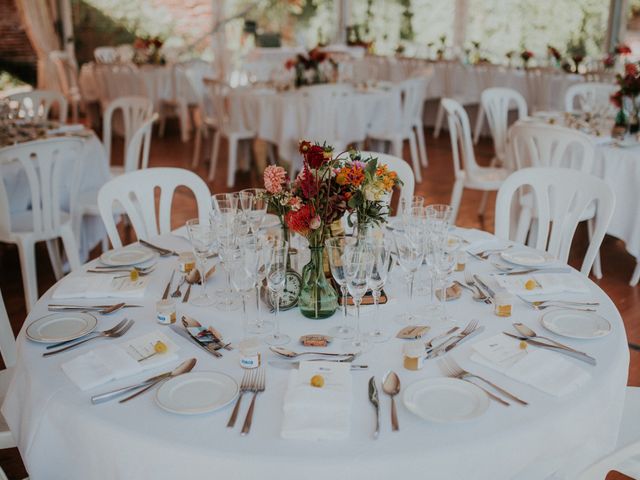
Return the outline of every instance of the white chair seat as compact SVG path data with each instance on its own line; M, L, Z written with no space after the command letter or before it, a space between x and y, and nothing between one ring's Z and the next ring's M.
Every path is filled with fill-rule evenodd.
M465 187L474 189L491 191L499 189L500 186L504 180L508 177L510 172L507 169L498 167L478 167L478 169L473 171L473 175L467 175L465 178Z
M4 416L0 412L0 449L11 448L16 447L16 443L12 435ZM4 403L4 400L9 387L10 382L13 376L13 366L0 371L0 404Z
M33 211L28 211L16 213L11 215L11 232L10 236L12 235L16 237L21 236L33 235ZM68 227L70 228L70 215L65 212L60 212L60 222L61 228ZM34 241L38 241L39 236L34 237ZM50 238L47 236L43 238Z

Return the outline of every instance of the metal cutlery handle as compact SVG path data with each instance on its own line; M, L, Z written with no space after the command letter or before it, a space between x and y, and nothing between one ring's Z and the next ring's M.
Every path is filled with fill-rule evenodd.
M98 404L106 402L115 398L143 387L148 386L151 380L137 384L125 387L101 394L97 395L91 397L92 404Z
M597 360L586 353L574 350L570 350L553 345L546 344L541 342L537 342L530 340L526 340L533 345L567 355L590 364L594 366L597 364Z
M253 416L256 398L259 392L255 391L250 406L247 412L243 426L241 431L241 435L245 435L249 433L252 424L252 420Z
M485 282L480 279L478 275L473 275L473 277L476 281L488 294L491 298L492 300L495 296L495 293Z
M399 425L397 416L397 412L395 400L393 396L391 398L391 415L392 431L398 431L399 429Z
M69 350L87 342L94 339L102 337L104 335L97 335L92 337L86 338L57 350L43 353L43 357L45 357L53 355Z
M536 336L537 339L542 339L548 341L552 343L556 346L563 349L580 353L584 353L577 350L573 348L559 342L551 338L537 335Z
M374 434L374 438L378 438L379 434L379 407L376 406L375 408L376 414L376 421Z
M477 378L485 383L489 385L504 395L521 404L526 406L528 403L511 393L495 384L484 378L478 375L472 374L468 376Z
M233 410L231 416L228 421L227 425L228 429L234 427L238 415L242 397L244 393L242 390L239 394L239 395Z
M73 343L77 342L78 338L70 340L59 342L54 344L48 345L45 348L48 350L64 346ZM91 332L86 336L94 334L93 335L92 337L88 337L84 340L89 340L90 338L94 338L98 332Z
M510 406L510 404L506 401L492 393L490 391L483 387L467 379L461 379L471 384L482 390L493 400L504 405L505 406Z
M164 379L159 379L155 381L154 381L141 390L125 398L120 400L119 403L124 403L128 401L133 399L149 390L156 385L166 379L162 378Z

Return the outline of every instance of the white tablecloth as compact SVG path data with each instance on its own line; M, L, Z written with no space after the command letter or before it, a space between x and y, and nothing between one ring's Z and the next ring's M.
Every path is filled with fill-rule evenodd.
M358 357L357 362L370 365L368 371L353 373L353 403L350 439L333 442L286 441L281 438L282 406L289 372L267 366L266 391L258 396L252 430L246 438L239 435L240 428L225 428L232 407L208 415L180 416L165 412L154 404L154 394L146 394L126 404L110 403L92 406L89 396L145 378L128 378L91 391L81 392L62 373L59 365L93 347L89 345L47 359L41 357L44 346L26 341L23 329L18 338L18 358L14 377L2 410L10 426L28 470L33 480L116 479L234 478L324 479L333 478L363 479L404 477L470 480L576 478L576 473L614 446L622 411L629 359L623 322L612 301L590 281L591 297L603 303L597 311L613 324L611 335L594 341L564 341L598 358L597 368L568 358L593 375L588 385L565 397L553 397L469 361L473 340L448 353L463 365L487 376L531 403L528 407L513 405L507 408L492 402L484 415L472 421L450 425L426 423L410 413L398 396L399 432L390 432L390 399L381 392L381 438L372 440L374 413L367 397L367 381L373 374L379 380L390 368L398 372L404 388L418 379L442 376L435 362L429 361L424 370L412 372L402 368L402 341L393 339ZM510 319L497 318L488 305L472 302L466 292L460 300L449 303L449 310L458 325L476 317L486 329L478 340L510 328L511 321L521 321L542 332L537 312L518 302ZM100 329L109 327L125 316L136 319L130 338L158 328L154 318L154 305L166 284L176 260L161 258L142 309L133 309L98 319ZM238 352L227 352L217 360L168 330L167 334L181 347L180 356L198 358L197 370L219 370L241 380ZM187 313L218 328L227 339L240 339L240 312L222 313L212 308L202 309L179 303L178 314ZM294 339L304 333L324 332L340 320L340 314L321 322L304 319L296 310L283 313L282 329ZM405 301L394 270L390 290L392 302L381 309L386 327L394 332L400 328L391 319ZM45 314L51 291L38 302L25 324ZM179 249L189 248L186 241L177 237L163 237L157 243ZM490 269L489 263L470 260L466 267L476 272ZM220 286L221 276L217 275L209 288ZM249 405L245 397L239 423ZM365 327L372 317L364 316ZM266 361L275 356L268 351ZM288 346L301 349L295 342Z
M83 146L80 153L82 165L82 173L79 186L79 192L97 191L105 183L110 179L109 164L104 147L96 135L83 139ZM29 210L31 203L31 196L26 175L19 162L3 162L0 148L0 174L5 185L10 204L10 212L14 214ZM89 252L106 234L101 218L85 216L80 224L72 224L78 243L81 260L87 260ZM71 178L67 177L68 182L64 184L65 194L61 199L61 207L68 211L70 199Z

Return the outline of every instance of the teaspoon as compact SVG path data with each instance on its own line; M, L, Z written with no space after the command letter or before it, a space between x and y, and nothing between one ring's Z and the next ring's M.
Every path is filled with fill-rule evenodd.
M394 398L400 391L401 386L399 377L395 372L391 371L392 372L387 373L383 379L382 385L383 391L391 397L391 415L392 431L398 431L399 429L396 406Z

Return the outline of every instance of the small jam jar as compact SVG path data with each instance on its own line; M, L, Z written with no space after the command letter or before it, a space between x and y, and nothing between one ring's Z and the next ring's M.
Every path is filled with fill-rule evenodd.
M188 273L195 268L195 255L191 252L183 252L179 254L179 267L180 271L184 273Z
M467 255L465 251L457 251L456 254L455 261L456 259L455 271L464 271L466 266Z
M240 353L240 364L242 368L249 369L258 368L261 364L261 356L260 349L261 343L259 339L255 338L248 338L241 341L238 346Z
M411 370L419 370L423 368L424 364L425 350L425 346L423 342L419 341L413 341L415 342L410 342L404 345L403 350L404 361L403 362L404 368Z
M156 304L156 317L157 321L161 324L166 325L174 324L176 321L176 302L172 299L165 299L159 300Z
M494 303L495 307L494 312L497 316L504 317L510 317L512 312L513 296L507 292L496 292L494 299Z

